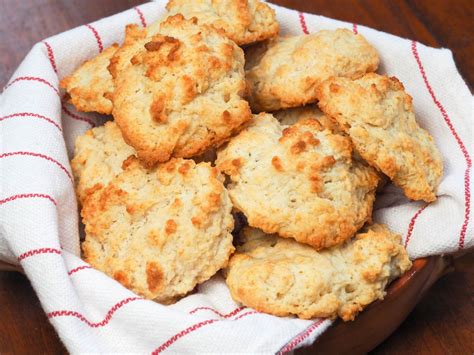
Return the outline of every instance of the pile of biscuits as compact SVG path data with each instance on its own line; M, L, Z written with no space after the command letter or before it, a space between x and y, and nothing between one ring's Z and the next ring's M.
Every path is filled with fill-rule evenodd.
M400 237L385 226L372 223L371 216L377 188L386 177L402 189L408 199L434 201L443 170L443 162L431 136L416 123L411 97L396 78L375 73L379 63L378 53L362 36L345 29L281 38L274 11L260 0L185 1L169 0L166 17L144 29L128 24L124 44L111 46L61 81L71 103L80 111L113 115L113 119L77 138L72 166L86 235L82 247L85 260L143 297L165 304L175 302L222 269L233 298L244 305L278 316L295 315L303 319L338 316L349 321L374 300L384 298L386 285L412 267Z

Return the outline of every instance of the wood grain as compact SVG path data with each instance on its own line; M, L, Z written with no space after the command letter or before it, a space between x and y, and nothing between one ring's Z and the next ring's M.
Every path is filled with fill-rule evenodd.
M273 0L274 3L304 11L323 15L368 26L404 37L411 38L431 46L451 48L460 71L471 88L474 82L474 62L472 58L474 47L472 24L474 20L472 0ZM474 350L474 255L470 253L456 261L456 271L447 275L436 283L398 330L372 352L375 354L421 353L432 354L472 354ZM5 85L22 59L37 41L70 28L102 18L134 6L142 2L134 0L0 0L0 80L0 87ZM67 353L46 318L28 280L20 273L0 272L0 353L28 354L33 353Z

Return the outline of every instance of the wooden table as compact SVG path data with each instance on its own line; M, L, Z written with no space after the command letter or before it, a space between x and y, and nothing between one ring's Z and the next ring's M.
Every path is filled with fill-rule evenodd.
M473 4L471 0L309 0L272 0L278 4L368 26L437 47L447 47L453 50L456 63L471 89L474 82L474 46L472 24L474 20ZM474 255L471 253L455 261L456 270L439 280L399 329L372 352L379 354L415 353L432 353L472 354L474 350ZM138 0L0 0L0 87L4 86L16 67L34 43L44 38L68 29L126 9L143 2ZM9 272L0 272L0 353L65 353L66 351L45 316L27 279L19 273Z

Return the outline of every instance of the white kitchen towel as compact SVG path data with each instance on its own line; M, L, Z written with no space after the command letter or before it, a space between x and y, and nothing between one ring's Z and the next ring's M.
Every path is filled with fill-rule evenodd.
M13 75L0 97L0 260L20 264L31 281L45 311L69 351L74 352L255 352L266 353L285 352L314 341L332 322L324 319L303 320L270 316L238 305L231 298L222 277L218 275L198 288L197 292L168 307L142 299L102 273L93 269L80 259L78 212L69 162L75 137L105 120L101 116L75 112L73 107L63 102L58 82L86 59L93 57L112 43L122 41L124 25L132 22L145 26L165 14L164 1L141 5L122 13L63 33L36 44ZM381 58L380 72L399 77L413 98L418 122L432 134L444 157L445 171L436 202L429 204L408 201L397 187L388 186L378 198L374 221L385 223L401 234L412 258L453 252L473 247L474 241L470 206L472 139L472 96L456 68L450 50L437 49L368 28L315 15L305 14L273 5L284 34L299 35L325 29L348 28L365 36L379 51Z

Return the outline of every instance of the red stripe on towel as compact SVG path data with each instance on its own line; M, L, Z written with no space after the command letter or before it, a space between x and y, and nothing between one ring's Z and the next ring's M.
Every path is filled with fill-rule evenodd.
M430 204L426 204L426 205L419 209L411 219L408 228L407 234L404 246L406 249L409 242L413 232L414 226L418 217L426 208Z
M311 325L302 333L297 336L283 347L278 353L278 355L284 354L289 352L291 351L299 344L304 340L309 337L311 333L319 327L325 320L326 319L320 319L320 320L316 322Z
M60 250L55 248L51 248L47 247L47 248L34 249L29 251L22 254L17 258L19 262L20 262L25 259L35 255L46 254L61 254L61 252Z
M301 27L302 30L304 34L309 34L309 33L305 19L303 12L299 12L299 19Z
M47 313L47 318L66 317L74 317L80 320L88 325L93 328L103 327L109 323L113 316L115 312L127 304L139 300L144 300L143 298L135 297L131 297L123 300L115 304L107 313L105 317L102 321L98 322L93 322L88 320L84 315L80 313L75 311L65 310L55 311Z
M19 77L15 79L9 83L4 87L4 91L8 88L14 84L18 82L25 81L34 81L42 83L48 86L53 89L58 96L60 95L59 90L48 81L42 78L29 76L24 76L26 77Z
M50 200L56 207L57 203L54 199L54 198L49 195L45 194L34 193L30 193L28 194L20 194L14 195L4 199L0 200L0 205L1 205L20 199L41 198Z
M92 269L92 267L87 265L82 265L84 266L80 266L73 269L68 272L68 274L69 276L79 271L87 269Z
M160 354L162 352L178 340L186 335L195 331L205 326L217 322L224 320L213 319L209 319L195 324L177 333L170 338L151 353L154 355ZM247 316L255 314L259 314L259 312L254 311L250 311L239 316L231 321L236 321Z
M10 118L25 117L33 117L41 119L46 121L53 125L61 132L62 132L62 130L60 126L55 122L51 119L45 116L39 114L27 112L23 112L19 113L16 113L10 114L6 116L0 117L0 121L2 121Z
M353 33L357 35L358 33L358 27L356 23L353 23Z
M104 48L103 47L102 41L100 36L99 35L98 31L91 25L90 24L84 25L91 30L97 42L99 50L99 52L102 52Z
M68 177L71 182L73 182L73 177L65 167L64 165L63 165L55 159L46 155L38 153L23 151L16 151L18 152L13 152L5 153L0 155L0 159L13 156L30 156L39 158L52 162L58 166Z
M193 314L201 310L208 310L223 318L229 318L237 314L244 309L246 308L244 307L240 307L231 312L227 314L223 314L213 308L209 307L199 307L189 312L189 314Z
M63 102L62 107L62 109L65 114L72 118L76 120L81 121L88 123L91 127L95 127L96 125L92 120L86 117L83 117L76 114L72 112L68 109L67 108Z
M143 12L137 7L132 8L136 11L139 17L141 23L143 27L147 27L147 25Z
M41 42L44 44L47 50L48 57L52 67L55 73L58 73L53 50L49 43L45 41Z

